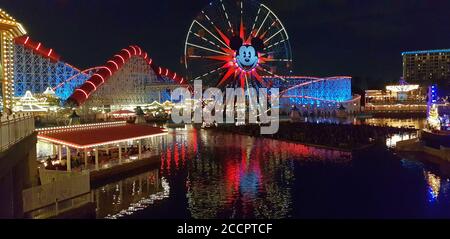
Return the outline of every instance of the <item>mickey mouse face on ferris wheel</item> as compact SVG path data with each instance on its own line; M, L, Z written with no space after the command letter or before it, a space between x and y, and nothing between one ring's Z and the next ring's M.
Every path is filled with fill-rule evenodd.
M236 51L236 57L235 57L237 65L244 71L249 71L257 67L259 59L258 58L258 52L264 49L264 45L261 39L257 38L252 38L251 44L243 44L243 40L240 38L235 36L231 40L230 44L232 49Z

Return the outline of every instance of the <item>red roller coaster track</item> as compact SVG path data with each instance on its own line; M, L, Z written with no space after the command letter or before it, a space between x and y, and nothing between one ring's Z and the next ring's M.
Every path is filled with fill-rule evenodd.
M102 85L117 71L128 61L131 57L136 56L142 57L152 68L157 75L161 76L165 76L171 79L180 84L184 82L184 78L174 72L172 72L166 68L158 67L152 64L152 59L148 57L148 53L144 51L138 46L134 45L130 45L128 48L124 48L107 61L105 65L93 75L82 85L76 89L73 93L67 100L74 103L78 106L82 105L89 97L95 91Z
M31 50L36 54L40 55L43 57L50 59L51 62L56 62L60 60L60 56L52 49L49 49L43 46L44 45L40 42L36 42L32 40L31 40L29 36L22 36L14 39L15 44L19 44Z
M142 57L158 76L163 76L171 79L177 83L183 84L185 80L182 76L165 68L154 65L153 60L148 56L147 52L143 51L139 46L133 45L123 49L106 62L104 66L100 66L91 68L89 69L99 69L96 73L89 78L86 82L75 90L69 98L69 100L75 103L80 107L94 91L103 84L133 56L137 56ZM14 39L15 44L22 45L36 54L48 59L54 63L61 61L61 57L53 49L44 47L44 45L40 42L33 41L29 36L22 36ZM88 70L81 70L65 62L65 64L79 71L82 74ZM70 81L74 77L72 77L60 83L55 89Z

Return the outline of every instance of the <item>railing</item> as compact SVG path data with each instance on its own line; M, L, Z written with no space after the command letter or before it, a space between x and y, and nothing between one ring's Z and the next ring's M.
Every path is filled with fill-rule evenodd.
M135 162L141 160L147 159L152 157L160 155L159 150L157 151L152 151L142 152L141 157L141 159L139 159L137 154L129 156L130 157L123 157L121 161L117 158L107 160L107 162L99 163L99 171L107 169L120 165ZM81 170L85 171L94 172L92 171L97 171L94 164L89 164L89 166L88 167L82 166Z
M45 170L41 170L41 173L45 173L41 181L45 182L40 186L27 189L22 192L23 200L23 210L27 217L36 218L44 218L57 215L74 207L82 205L91 201L90 190L90 177L89 173L64 173L68 175L60 175L64 172L57 172Z
M4 151L24 138L32 134L35 129L33 114L29 113L19 113L21 114L6 115L2 115L0 119L0 152Z
M376 113L378 112L382 113L383 112L410 112L408 113L418 112L422 113L426 112L427 106L425 105L377 105L370 103L365 105L365 111L370 112Z

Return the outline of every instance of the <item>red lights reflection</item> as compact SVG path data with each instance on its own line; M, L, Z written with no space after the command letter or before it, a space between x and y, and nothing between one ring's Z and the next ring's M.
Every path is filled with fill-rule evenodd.
M188 207L194 218L234 217L236 212L251 215L256 212L266 215L278 215L275 217L285 217L291 202L290 188L295 179L294 165L313 162L344 164L350 162L352 157L352 153L329 149L325 149L283 141L224 133L207 130L198 130L193 127L170 135L162 142L161 167L161 175L173 177L179 183L185 186L189 204L196 202Z

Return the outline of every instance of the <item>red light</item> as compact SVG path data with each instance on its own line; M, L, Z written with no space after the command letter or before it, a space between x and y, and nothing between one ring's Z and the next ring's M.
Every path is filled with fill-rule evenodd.
M169 72L167 68L166 71L165 76L169 76L168 75Z
M24 44L28 44L27 43L29 40L29 36L27 36L25 41Z
M125 62L124 58L120 55L117 54L113 56L118 56L122 61L124 65Z
M83 90L78 88L79 89L74 90L76 91L80 91L85 95L86 99L88 98L88 94Z
M116 63L114 62L116 61L111 60L107 61L112 63L116 66L116 70L120 69L119 68L118 64Z
M39 44L37 45L36 50L40 50L39 49L41 45L41 43L37 43Z
M91 84L94 88L94 92L97 88L94 83L90 82L91 81L86 81L86 82Z
M159 68L159 75L161 75L162 71L161 67L157 67Z
M50 48L48 55L47 55L49 58L53 50L51 49Z
M135 47L134 46L130 46L133 50L134 51L134 55L137 55L137 52Z
M98 74L94 74L93 76L97 76L101 78L102 80L102 85L105 81L104 78L102 78L104 77Z
M130 59L132 55L131 54L127 49L121 49L127 52L129 56Z
M173 80L175 80L176 79L176 75L178 74L174 73Z
M105 66L105 68L109 71L110 75L111 77L112 75L112 71L108 68L110 67Z

